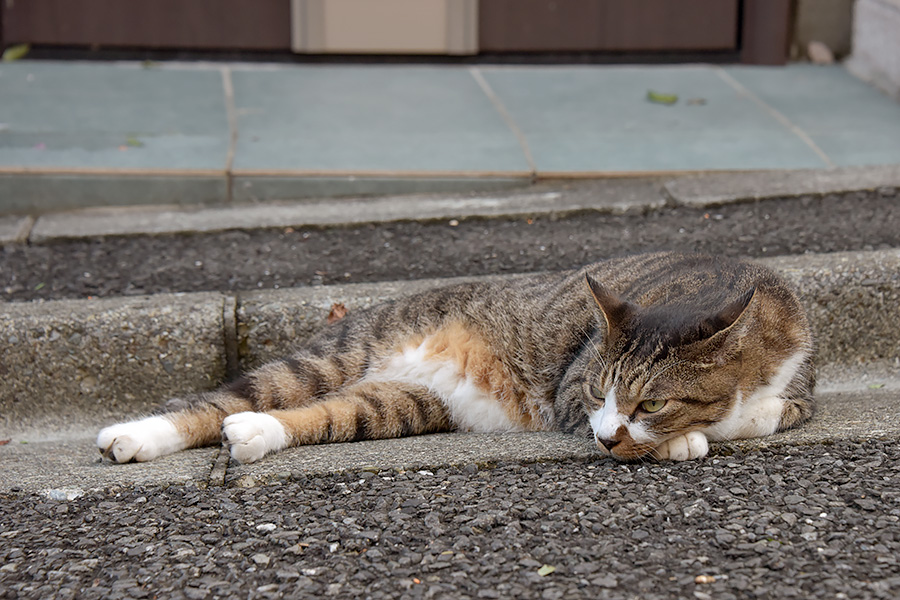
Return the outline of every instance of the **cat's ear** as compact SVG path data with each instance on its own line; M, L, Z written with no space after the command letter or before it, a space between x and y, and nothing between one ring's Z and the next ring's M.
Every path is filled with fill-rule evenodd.
M747 310L756 294L757 288L755 287L748 290L735 300L722 309L711 319L714 325L719 331L733 327L748 311Z
M746 291L739 297L708 318L702 325L703 339L687 346L687 351L695 360L719 362L738 348L746 330L744 326L751 312L750 308L756 296L756 287Z
M622 332L627 321L631 319L635 311L635 307L627 301L623 300L588 274L585 274L585 280L598 310L601 321L606 327L606 334L605 339L610 340L614 339Z

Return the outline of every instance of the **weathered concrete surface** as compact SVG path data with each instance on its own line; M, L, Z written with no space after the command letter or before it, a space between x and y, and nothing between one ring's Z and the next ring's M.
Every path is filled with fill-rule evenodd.
M526 186L531 183L532 174L524 171L484 177L451 176L447 177L426 175L410 177L398 176L368 176L364 174L324 176L302 176L298 177L262 175L237 169L232 172L232 199L237 202L262 202L286 199L355 196L378 196L398 194L413 194L439 192L448 193L495 190Z
M454 194L335 199L285 203L267 203L264 208L252 205L213 208L145 207L94 208L39 216L29 238L33 244L50 240L119 235L143 235L267 228L346 225L375 222L438 220L536 214L554 214L585 210L591 210L618 214L634 210L645 210L661 207L665 202L660 181L650 178L535 185L526 190Z
M485 193L458 193L360 198L324 199L209 208L193 206L101 207L38 215L28 235L30 243L45 243L53 240L110 236L146 235L292 227L351 225L365 223L563 214L581 211L593 211L617 214L657 209L670 202L696 207L715 206L776 197L814 195L900 187L900 165L785 171L714 172L661 179L653 177L625 179L544 181L529 187Z
M152 408L168 397L195 390L214 387L225 375L224 339L222 322L224 297L218 294L200 293L196 294L113 299L56 301L40 303L0 305L0 438L9 438L12 432L68 429L76 422L100 423Z
M118 486L187 484L205 485L220 451L219 447L196 449L163 457L152 463L132 463L121 465L102 460L94 442L96 432L102 424L98 421L78 437L45 440L36 442L17 436L8 444L0 447L0 482L0 490L7 491L17 489L28 492L45 493L55 490L57 494L76 493L94 489L108 489Z
M21 243L26 241L34 223L34 218L29 216L10 216L8 217L0 217L0 245L12 243Z
M310 446L294 448L272 456L260 462L247 465L229 462L224 485L233 486L249 486L290 477L292 473L329 473L342 471L394 469L416 469L447 465L483 464L504 461L550 461L571 458L600 458L600 454L589 440L563 434L538 432L534 433L447 433L396 439Z
M900 165L784 171L759 171L720 173L710 173L680 177L666 182L665 189L676 203L697 207L708 207L767 198L826 194L900 187Z
M779 272L796 287L803 301L817 339L819 363L866 364L872 362L898 363L900 358L900 250L870 251L771 258L761 261Z
M17 434L10 443L0 447L0 492L15 490L40 493L56 490L56 495L138 484L164 485L191 482L197 485L253 486L276 482L301 473L328 473L357 470L424 469L442 466L491 463L506 461L550 461L572 458L611 461L598 455L588 440L555 433L479 434L452 433L397 439L293 448L248 465L233 464L219 448L198 449L164 457L153 462L118 465L99 460L91 432L77 432L71 437L58 433L55 439L35 443ZM798 429L761 439L712 444L711 455L726 455L738 448L746 452L761 447L802 445L846 439L863 440L880 438L900 439L900 411L895 410L900 397L900 381L894 379L875 391L864 387L845 392L827 392L819 395L819 411L811 422Z

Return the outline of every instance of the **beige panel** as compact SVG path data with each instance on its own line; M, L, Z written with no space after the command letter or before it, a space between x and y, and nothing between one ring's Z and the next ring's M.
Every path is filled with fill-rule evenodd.
M461 55L478 53L478 0L449 0L447 15L447 53Z
M292 47L295 52L312 53L376 53L469 54L477 52L477 0L292 0Z
M446 47L446 0L380 0L376 3L369 0L327 0L325 4L325 41L327 49L332 52L367 52L376 51L401 52L442 52Z

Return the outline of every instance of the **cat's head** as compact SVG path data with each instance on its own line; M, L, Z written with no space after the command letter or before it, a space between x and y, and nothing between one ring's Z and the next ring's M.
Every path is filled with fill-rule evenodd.
M669 438L713 425L725 417L735 402L742 372L746 370L743 343L756 293L755 288L747 290L713 310L677 303L644 308L622 299L588 276L588 287L596 305L601 334L593 344L594 355L584 375L582 396L599 449L621 460L633 460L652 455L653 449Z

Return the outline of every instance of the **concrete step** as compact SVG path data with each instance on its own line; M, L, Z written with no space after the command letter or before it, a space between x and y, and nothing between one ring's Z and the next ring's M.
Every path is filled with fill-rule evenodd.
M25 243L34 244L85 238L209 233L236 230L313 227L344 227L358 224L552 215L559 216L581 212L612 214L640 213L668 206L710 208L769 199L815 197L900 188L900 164L894 165L824 169L770 170L627 177L608 179L552 180L514 189L489 192L438 193L370 197L320 198L219 207L163 205L93 208L46 212L35 210L23 215L0 217L0 244Z
M143 297L5 304L0 313L0 355L4 356L0 395L0 439L80 427L89 428L148 411L169 397L216 387L225 378L288 354L291 348L325 325L331 307L339 302L352 312L386 299L406 295L451 281L444 279L256 291L232 295L217 293L165 294ZM779 257L760 260L785 276L796 287L807 310L818 341L818 355L825 379L881 385L900 367L900 250L877 251Z

